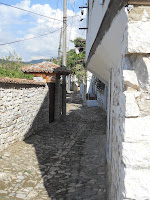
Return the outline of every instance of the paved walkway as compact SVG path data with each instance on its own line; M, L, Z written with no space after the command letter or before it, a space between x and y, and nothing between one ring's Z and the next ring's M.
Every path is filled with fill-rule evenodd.
M43 130L36 133L36 135L30 137L24 141L16 143L0 154L0 200L10 199L11 200L16 200L21 199L28 200L32 199L37 200L106 200L105 179L105 147L106 139L105 128L106 120L105 113L98 108L91 108L83 107L76 95L72 94L68 98L67 111L68 113L66 122L54 123L47 127Z

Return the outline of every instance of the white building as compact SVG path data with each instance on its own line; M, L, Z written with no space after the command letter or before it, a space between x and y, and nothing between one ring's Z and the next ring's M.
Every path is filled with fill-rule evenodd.
M103 1L97 0L89 0L88 3L87 39L86 44L86 65L87 69L108 86L107 111L107 158L108 174L107 178L108 190L108 200L150 200L150 114L150 30L150 0L107 0Z

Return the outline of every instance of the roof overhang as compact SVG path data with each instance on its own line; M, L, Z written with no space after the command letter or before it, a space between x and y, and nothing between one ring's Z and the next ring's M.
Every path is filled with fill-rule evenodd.
M94 42L92 46L86 62L86 66L85 66L87 69L88 63L89 63L91 58L94 54L97 48L101 42L104 36L111 26L111 25L113 21L113 20L118 13L118 11L120 11L126 4L127 6L127 0L111 0L108 6L108 8L106 12L100 27L98 31L97 35Z
M103 19L94 42L92 46L89 54L87 58L86 65L85 67L90 71L96 75L97 75L97 64L93 63L95 62L93 58L97 59L97 63L100 61L100 57L97 54L97 50L101 44L103 40L104 37L111 27L114 19L120 10L124 7L129 4L136 5L142 5L140 6L150 5L150 0L111 0L108 6L108 8ZM104 77L104 81L103 82L108 80L108 71L106 71L102 70L104 71L100 74L103 75L100 77ZM101 66L105 64L104 62L101 63L99 62L99 67L101 64ZM96 67L94 68L93 66L95 65Z

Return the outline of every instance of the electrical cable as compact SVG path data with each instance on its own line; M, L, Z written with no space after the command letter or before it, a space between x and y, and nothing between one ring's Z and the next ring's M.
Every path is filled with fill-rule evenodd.
M11 7L17 9L27 12L37 15L50 19L52 19L58 21L63 22L63 20L61 20L54 18L50 17L37 13L27 10L21 8L11 5L4 3L0 2L0 4Z
M46 36L55 32L59 31L60 29L60 28L54 31L52 31L48 33L40 35L30 38L19 40L14 41L6 43L0 44L0 46L2 46L16 43L29 40L35 39L41 37Z

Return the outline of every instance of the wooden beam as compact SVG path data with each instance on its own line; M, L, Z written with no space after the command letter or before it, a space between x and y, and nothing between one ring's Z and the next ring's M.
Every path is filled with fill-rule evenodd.
M79 9L85 8L89 8L86 6L82 6L84 7L79 7Z
M145 5L150 6L150 0L128 0L128 4L135 5L142 5L147 6Z
M49 89L49 123L54 122L54 118L55 106L55 83L48 83Z
M78 28L80 29L78 30L83 30L84 29L84 30L89 28Z

